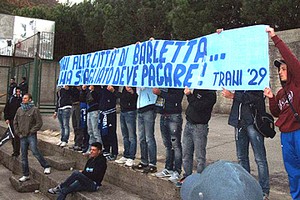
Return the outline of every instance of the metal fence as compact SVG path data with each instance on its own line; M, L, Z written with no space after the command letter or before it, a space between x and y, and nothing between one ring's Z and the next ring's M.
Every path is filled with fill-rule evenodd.
M39 53L39 57L42 59L52 60L53 59L54 39L54 33L50 32L38 32L38 33L34 35L16 43L13 45L11 40L7 40L7 46L3 48L0 49L0 55L10 56L21 57L30 58L34 58L37 52Z

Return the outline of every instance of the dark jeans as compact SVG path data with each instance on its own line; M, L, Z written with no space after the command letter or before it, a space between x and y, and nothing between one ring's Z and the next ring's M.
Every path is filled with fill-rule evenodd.
M181 173L182 161L182 150L181 141L182 125L183 121L182 116L181 114L162 114L160 120L160 126L163 143L166 149L166 157L165 168L169 170L173 170L178 172L179 174Z
M104 148L104 152L110 153L113 155L118 155L118 144L116 130L116 122L117 124L116 112L113 113L109 114L107 114L108 135L102 135L102 139Z
M121 130L122 132L124 147L124 157L126 158L135 159L136 152L137 146L136 124L137 112L137 111L130 111L126 112L121 112L120 117Z
M236 137L235 138L236 142L237 156L239 164L250 173L249 152L249 146L250 142L253 150L253 151L258 170L258 177L260 186L261 186L264 193L269 194L270 187L269 182L269 173L265 147L264 142L264 138L261 134L257 132L253 125L251 125L245 128L243 128L239 131L236 127L235 130Z
M96 191L98 187L96 183L80 172L78 171L74 171L64 182L60 184L60 192L58 197L57 200L64 200L69 193L81 191L85 191L92 192Z
M25 176L29 176L28 156L28 150L30 146L30 148L33 154L39 162L43 168L45 168L50 167L46 160L45 160L43 156L40 152L37 147L37 135L35 134L31 134L31 135L24 137L23 137L20 139L21 143L22 161L22 167L23 175Z
M14 135L14 138L12 138L13 154L16 155L20 155L20 137L16 134L15 133L13 123L13 119L11 120L9 120L11 129Z
M74 146L76 146L81 147L83 143L83 131L81 127L80 126L80 116L81 112L80 108L80 104L79 103L77 104L73 104L72 107L72 124L74 131Z

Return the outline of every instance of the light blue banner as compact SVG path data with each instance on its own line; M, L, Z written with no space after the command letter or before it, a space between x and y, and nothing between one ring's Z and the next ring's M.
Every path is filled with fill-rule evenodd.
M87 54L66 56L60 60L60 72L58 85L109 85L122 86L172 88L183 88L187 86L191 88L221 90L223 87L229 90L259 90L269 86L269 65L268 42L268 34L265 32L267 25L259 25L242 28L226 30L219 34L215 33L188 41L160 40L151 40L115 49L99 51Z

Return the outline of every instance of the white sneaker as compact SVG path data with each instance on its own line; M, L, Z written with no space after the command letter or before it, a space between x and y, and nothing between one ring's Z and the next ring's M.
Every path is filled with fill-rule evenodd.
M121 159L115 160L116 163L120 164L124 164L128 159L124 157L119 158Z
M51 169L52 168L48 167L44 169L44 174L50 174L51 173Z
M61 142L60 147L66 147L67 145L67 143L65 142Z
M179 182L177 181L180 180L181 177L180 174L176 171L174 171L170 178L168 180L174 183L175 183Z
M163 169L162 171L155 174L156 177L160 178L167 177L171 177L172 176L174 172L171 170Z
M125 161L125 166L130 167L132 167L134 164L134 160L132 159L127 159L126 163Z
M22 176L19 180L20 182L24 182L30 179L30 177L28 176Z
M62 143L62 141L60 141L55 145L60 146Z

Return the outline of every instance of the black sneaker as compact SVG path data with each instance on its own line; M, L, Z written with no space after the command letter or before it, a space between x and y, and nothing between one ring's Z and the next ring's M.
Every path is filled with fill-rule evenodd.
M106 156L106 159L109 161L115 161L117 157L117 155L108 155L110 156Z
M15 153L15 152L10 156L14 157L18 157L20 154L19 153Z
M149 166L145 168L144 169L142 172L143 173L153 173L157 172L157 167L155 166Z
M140 162L138 165L135 165L131 167L134 169L143 170L149 166Z
M48 193L53 194L57 194L61 192L61 189L59 185L53 188L48 189Z

